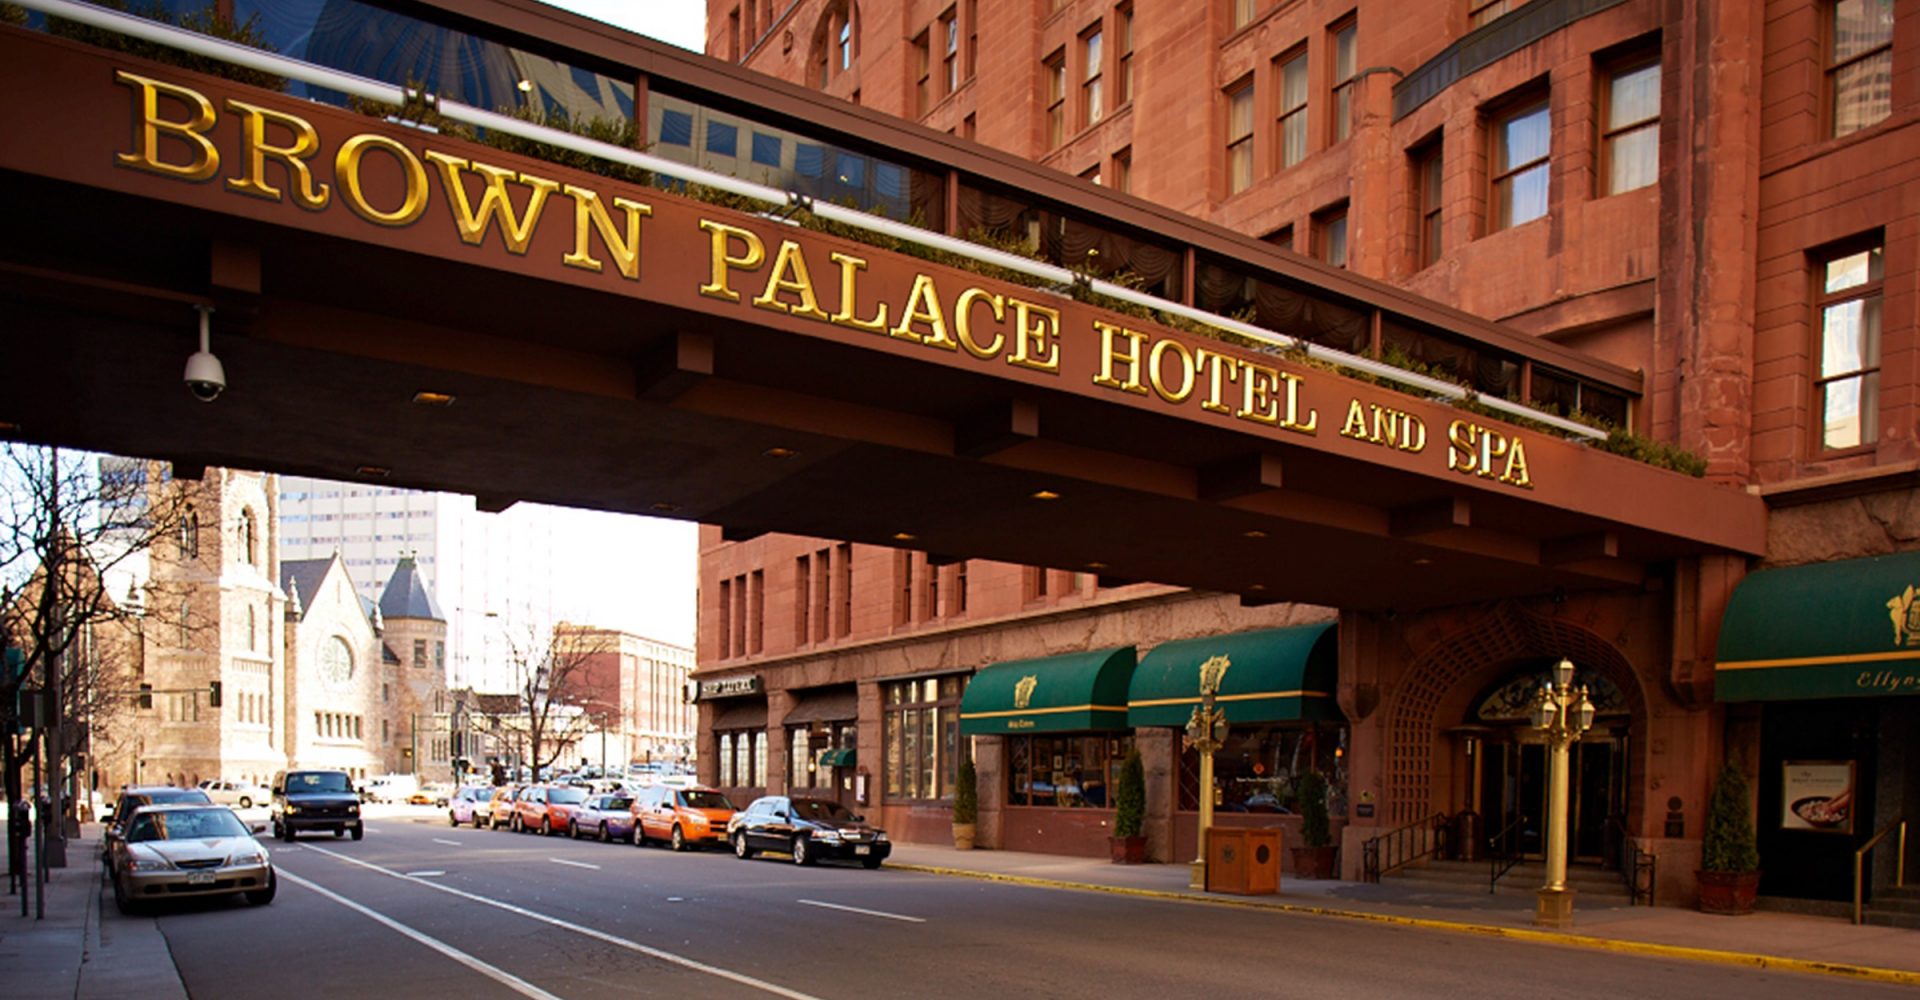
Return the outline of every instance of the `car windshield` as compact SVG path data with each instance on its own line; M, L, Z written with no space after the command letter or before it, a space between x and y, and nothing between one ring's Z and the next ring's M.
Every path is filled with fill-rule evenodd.
M704 809L715 809L732 810L731 803L720 793L706 790L679 792L679 798L682 805L689 808Z
M301 793L328 792L349 793L351 789L347 774L336 772L291 773L287 779L287 790L288 794Z
M793 811L798 818L813 821L832 823L854 823L853 813L840 804L815 800L797 799L792 802Z
M586 790L572 787L552 788L548 794L548 802L552 804L562 804L577 805L583 803L586 797Z
M249 832L230 809L218 808L146 813L136 817L127 837L131 843L160 840L178 840L217 837L250 836Z
M145 794L145 804L181 803L196 804L212 804L206 792L198 788L186 789L158 790Z
M633 799L626 797L607 797L602 808L609 810L619 810L623 811L629 809L632 805Z

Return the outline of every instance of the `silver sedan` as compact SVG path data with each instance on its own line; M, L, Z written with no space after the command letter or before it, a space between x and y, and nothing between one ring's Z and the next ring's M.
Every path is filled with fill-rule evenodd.
M150 805L137 810L129 820L124 838L115 842L109 864L116 905L124 913L134 912L145 903L193 896L241 894L253 905L264 905L272 901L277 886L267 849L253 838L253 832L227 806L183 805Z

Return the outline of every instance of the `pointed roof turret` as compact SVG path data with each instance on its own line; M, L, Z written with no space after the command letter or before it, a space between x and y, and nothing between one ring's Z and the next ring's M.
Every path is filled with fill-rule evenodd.
M446 622L430 591L422 570L417 566L415 558L411 555L400 558L379 600L379 610L385 619L422 619Z

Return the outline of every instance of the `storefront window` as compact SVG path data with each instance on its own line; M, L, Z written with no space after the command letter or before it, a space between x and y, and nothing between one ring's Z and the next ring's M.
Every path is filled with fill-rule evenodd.
M967 750L959 735L959 705L967 678L961 674L899 682L886 685L884 727L886 794L888 798L934 800L951 797L959 762Z
M1328 804L1330 814L1340 817L1346 813L1348 732L1345 726L1277 723L1266 725L1232 726L1226 744L1214 757L1215 778L1220 797L1216 810L1227 812L1298 814L1298 802L1293 790L1297 779L1311 769L1320 771L1329 785ZM1182 752L1179 787L1179 809L1189 811L1198 809L1199 755L1190 749Z
M718 749L718 784L723 787L758 787L764 783L765 769L765 731L755 729L721 732L717 733Z
M832 750L852 749L856 746L856 728L853 722L824 723L820 730L810 730L806 727L789 728L788 743L789 749L787 779L787 787L791 790L819 789L831 791L835 788L833 767L822 763L822 756Z
M1008 805L1053 808L1113 808L1112 790L1117 787L1120 767L1133 746L1132 735L1107 734L1052 736L1022 736L1007 738Z

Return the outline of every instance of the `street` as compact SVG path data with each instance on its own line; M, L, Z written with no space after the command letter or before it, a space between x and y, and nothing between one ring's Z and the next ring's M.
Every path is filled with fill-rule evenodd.
M158 919L188 992L200 1000L270 996L364 995L402 997L867 997L922 996L1163 997L1200 991L1217 996L1521 997L1829 997L1912 996L1905 988L1541 945L1316 917L1011 885L834 864L800 869L778 854L745 863L719 850L691 853L447 826L444 812L422 808L371 820L362 843L320 836L270 845L281 880L278 898L265 909L219 901L168 907ZM106 903L102 936L121 919Z

